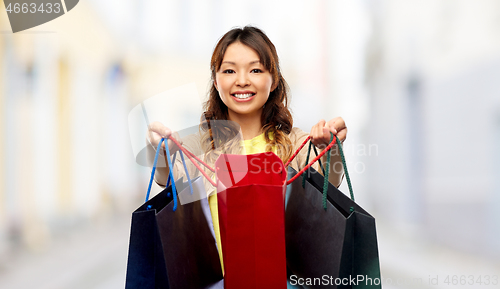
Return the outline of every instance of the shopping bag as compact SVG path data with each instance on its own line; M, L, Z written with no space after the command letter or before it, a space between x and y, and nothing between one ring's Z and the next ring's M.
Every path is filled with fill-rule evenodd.
M330 183L325 186L325 177L312 168L308 172L293 181L287 188L285 222L287 258L290 283L294 284L300 278L319 278L317 283L309 284L300 284L306 288L381 288L381 283L375 220L370 214ZM352 194L352 187L349 180L344 158L341 152L347 181ZM289 178L293 177L298 173L292 168L288 168ZM341 144L336 142L341 151Z
M218 288L223 289L223 275L216 244L211 215L208 200L205 193L200 193L205 194L205 198L178 206L176 211L173 211L174 202L172 201L163 209L156 216L164 253L169 280L170 288L209 288L213 289ZM205 191L202 178L198 177L193 180L193 189L196 191ZM185 195L190 194L190 189L187 185L178 195Z
M221 154L215 164L219 221L225 276L224 275L225 288L231 289L260 288L286 288L286 254L285 245L284 202L285 183L287 174L282 162L273 152L249 155L239 155ZM267 168L263 168L263 164L267 164Z
M126 278L126 289L144 288L148 289L157 288L170 288L162 244L158 227L156 216L159 211L172 201L172 186L169 186L161 192L138 208L132 214L129 248ZM176 183L179 188L186 186L180 178Z
M200 177L190 180L186 171L188 181L178 180L138 208L132 215L132 220L127 271L126 288L223 288L223 278L216 245L211 217L207 198L192 201L181 206L177 205L177 190L180 195L192 194L205 195L207 194L198 190L205 190ZM160 141L151 176L153 178L161 143ZM167 155L169 167L173 167L167 147ZM169 178L173 179L172 169ZM151 187L151 178L147 196Z

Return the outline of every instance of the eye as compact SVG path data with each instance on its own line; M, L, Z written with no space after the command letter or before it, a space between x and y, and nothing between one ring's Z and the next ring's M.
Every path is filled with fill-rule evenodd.
M235 73L234 70L230 69L227 69L222 72L223 73L230 74Z
M261 73L264 72L260 69L254 69L250 72L255 73Z

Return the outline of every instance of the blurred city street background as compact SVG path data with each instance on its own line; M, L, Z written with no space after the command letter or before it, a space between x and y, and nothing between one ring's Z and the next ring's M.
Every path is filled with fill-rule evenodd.
M209 88L211 54L218 39L232 27L252 24L264 30L277 48L283 74L291 89L294 124L307 132L319 120L342 116L350 129L344 147L357 202L376 218L380 260L384 288L500 288L500 150L500 0L313 0L309 1L149 0L82 0L69 13L47 23L13 35L2 0L0 19L0 289L113 289L124 288L131 214L143 202L151 169L136 160L135 144L145 142L132 133L141 124L129 123L129 112L154 95L185 85L195 85L200 100L194 109L199 110ZM200 117L192 112L193 102L183 103L181 98L168 117L185 121L187 128ZM349 192L344 181L340 190Z

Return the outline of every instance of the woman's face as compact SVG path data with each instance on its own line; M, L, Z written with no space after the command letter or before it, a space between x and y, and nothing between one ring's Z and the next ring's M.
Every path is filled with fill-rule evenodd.
M229 120L237 120L243 117L256 117L260 118L262 112L262 108L266 102L272 89L272 76L259 61L259 56L253 49L239 42L235 42L228 46L224 55L220 69L216 73L216 78L214 83L222 100L228 108Z

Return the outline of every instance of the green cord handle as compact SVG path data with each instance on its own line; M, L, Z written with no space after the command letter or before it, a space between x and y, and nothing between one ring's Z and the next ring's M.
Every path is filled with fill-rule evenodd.
M306 159L306 164L309 163L310 154L311 146L317 158L318 154L316 147L310 142L309 144L308 151ZM322 163L321 159L318 159L319 165L322 170L323 174L324 176L325 174L325 169ZM305 179L303 179L302 186L304 189L305 185ZM305 176L305 173L302 175Z
M336 142L339 149L340 154L344 170L345 176L346 174L346 179L350 193L351 198L354 203L355 200L351 182L347 168L347 167L344 154L343 151L342 145L339 140L337 137ZM353 210L352 206L351 208L351 212Z
M325 174L325 170L322 164L321 159L318 159L318 161L319 165L323 172L323 174ZM318 154L317 150L315 146L312 146L314 152L317 158Z
M324 177L323 192L323 207L326 211L327 207L326 199L327 201L327 195L329 180L328 182L331 163L331 151L327 155L327 160L324 168L320 159L319 164L323 172ZM343 167L351 198L352 201L355 201L351 181L349 175L341 142L336 136L336 143L339 149L340 154ZM315 146L310 141L309 145L306 160L306 165L309 161L311 149L312 147L317 157L318 154ZM306 172L303 173L302 185L303 189L305 186L305 180L306 180L305 176ZM330 142L334 141L333 140L333 133L330 132L331 136ZM354 211L354 207L350 207L351 212Z
M330 163L331 157L331 147L329 151L327 154L327 160L325 165L326 169L326 170L324 174L323 195L323 207L326 212L327 206L327 194L329 182L329 176L331 161ZM331 136L330 143L333 141L333 137L334 139L333 133L330 132ZM337 140L339 139L337 138L336 138Z

